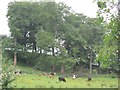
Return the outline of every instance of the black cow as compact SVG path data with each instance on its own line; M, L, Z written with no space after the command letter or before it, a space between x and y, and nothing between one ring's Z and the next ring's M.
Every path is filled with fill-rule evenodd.
M88 76L88 81L91 81L93 79L89 77Z
M62 77L58 77L59 81L61 81L66 82L65 77L61 76Z

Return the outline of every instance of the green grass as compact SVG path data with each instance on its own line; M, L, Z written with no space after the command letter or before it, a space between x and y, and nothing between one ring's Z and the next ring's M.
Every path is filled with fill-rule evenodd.
M79 78L74 80L70 77L65 79L68 81L66 82L60 82L58 81L58 77L56 76L53 78L47 77L49 76L44 76L32 75L28 74L28 75L25 76L25 75L18 76L16 80L10 84L13 85L11 86L18 88L116 88L118 87L118 83L117 78L112 78L108 77L108 78L103 77L93 78L92 81L88 82L90 81L87 81L87 78Z
M18 63L20 64L16 66L16 71L18 69L22 70L23 73L30 74L37 74L41 73L41 71L34 69L31 67L25 66L24 64Z
M28 74L27 75L23 75L17 76L15 81L14 81L9 85L15 88L118 88L118 78L111 78L111 76L107 75L109 76L105 76L101 75L103 76L100 75L97 77L92 78L92 81L88 82L90 81L87 81L87 77L78 78L74 80L70 77L68 77L66 78L67 82L59 82L58 79L58 75L57 75L53 78L51 78L47 76L38 76L38 73L42 73L44 72L37 71L29 67L22 67L18 66L20 67L16 67L19 68L23 71L26 72L26 70Z

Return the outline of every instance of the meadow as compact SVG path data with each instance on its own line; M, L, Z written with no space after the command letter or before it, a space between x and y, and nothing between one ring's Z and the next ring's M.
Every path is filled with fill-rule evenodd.
M97 75L97 76L92 78L92 81L88 81L87 78L88 77L80 77L73 80L72 77L68 76L70 77L66 77L66 82L60 82L58 79L58 77L61 75L58 75L58 74L51 78L47 75L43 76L44 75L40 76L39 75L40 73L44 73L43 72L37 71L33 69L28 67L22 67L24 66L20 67L18 67L22 70L24 71L22 72L27 72L26 75L22 74L24 75L20 75L16 76L16 80L11 83L10 82L10 86L14 87L15 88L118 88L118 80L117 76L116 78L112 78L109 74L108 76L106 75Z
M113 78L107 77L109 78L103 77L93 78L93 80L89 82L88 80L87 82L87 78L78 78L74 80L73 79L69 77L70 78L66 78L67 82L59 82L57 76L53 77L54 78L50 78L47 76L43 76L33 75L27 74L29 75L22 76L22 75L17 77L17 78L13 83L12 81L11 86L15 87L16 88L116 88L118 87L118 83L117 78Z

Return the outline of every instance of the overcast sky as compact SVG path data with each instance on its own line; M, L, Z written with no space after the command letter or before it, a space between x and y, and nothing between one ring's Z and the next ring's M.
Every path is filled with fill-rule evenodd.
M97 4L92 2L94 1L92 0L54 0L57 2L63 2L69 6L72 7L73 10L78 13L83 13L83 14L88 16L91 17L96 17L96 13L98 8L97 9ZM7 20L6 16L7 12L7 9L8 3L15 0L5 0L0 0L0 21L1 19L0 28L0 34L4 34L9 35L10 34ZM16 0L15 1L25 1L23 0ZM31 0L31 1L35 1L33 0ZM30 1L28 0L26 0L28 1ZM36 0L37 1L39 0Z

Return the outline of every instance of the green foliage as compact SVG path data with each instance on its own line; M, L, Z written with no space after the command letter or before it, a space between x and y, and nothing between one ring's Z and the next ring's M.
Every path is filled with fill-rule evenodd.
M100 23L103 24L104 24L105 32L104 36L103 37L103 41L100 46L101 48L98 54L97 60L101 61L103 67L113 66L111 67L116 68L117 68L117 65L116 65L118 61L117 62L118 54L117 56L118 50L118 16L116 12L114 12L115 10L113 11L114 8L116 8L117 2L112 0L113 1L109 0L105 3L101 2L103 1L101 0L98 3L98 7L100 3L101 5L102 3L103 7L102 5L98 11L98 18L103 18L102 22L100 19ZM110 5L107 5L108 4Z
M66 69L72 67L74 63L74 59L80 58L80 59L85 61L86 65L88 65L89 61L87 58L90 51L94 54L95 54L95 50L94 48L102 42L102 38L104 31L103 26L97 18L90 18L82 14L80 14L73 12L72 11L70 7L63 3L49 2L39 1L41 2L32 2L27 1L25 2L13 2L9 3L7 16L8 18L11 35L13 37L13 41L17 40L16 41L17 47L14 48L18 50L17 53L19 61L25 63L32 65L43 70L46 64L49 67L55 64L57 66L55 67L60 67L62 64L65 65ZM99 2L101 1L98 2L100 9L107 8L106 3L104 2ZM26 52L30 50L32 50L32 52L36 52L35 57L33 53L28 53ZM104 19L105 18L100 15L98 15L102 22L104 20ZM47 56L48 52L52 52L53 56L53 57L48 55ZM56 52L60 54L55 54L55 47L56 48L60 49ZM95 55L91 55L93 56L93 60L95 59ZM109 43L108 39L103 39L106 41L107 40ZM41 55L42 53L47 54L45 55ZM40 55L36 55L38 54L40 50ZM21 51L21 54L19 54L19 51ZM99 50L96 51L99 52ZM63 42L62 44L60 43ZM92 48L87 48L90 47Z
M17 39L21 39L23 36L21 32L20 33L20 29L17 28L13 26L11 28L12 35L10 35Z
M2 39L2 45L3 51L8 50L14 51L16 48L17 52L18 50L23 48L23 46L18 43L17 43L15 47L14 39L11 37L6 37Z
M51 71L52 70L51 67L52 65L56 65L54 66L58 65L58 61L57 57L49 55L40 55L36 60L35 68L39 70L46 71Z
M51 33L52 31L52 35L55 35L55 31L60 29L60 25L63 21L63 17L65 13L67 16L67 12L69 12L69 9L67 9L68 7L62 3L60 4L58 4L54 2L46 2L42 1L38 2L30 2L26 1L28 2L13 2L9 3L8 9L8 13L7 15L9 23L10 30L12 34L16 39L18 37L16 36L21 36L22 38L19 37L17 40L19 44L24 45L25 49L27 44L29 49L30 47L31 49L36 51L36 40L35 36L38 31L40 31L41 27L42 26L45 31L49 31ZM18 32L20 33L15 33Z
M23 63L19 62L18 61L18 65L14 68L17 70L21 70L22 74L23 75L30 74L34 74L34 75L42 73L43 72L36 69L31 66L29 66Z
M63 61L66 61L63 63L65 67L66 72L67 71L71 71L76 62L73 58L67 58Z
M44 71L52 71L52 68L51 68L54 64L55 70L56 71L58 71L56 72L60 71L62 65L64 65L66 71L67 70L71 70L71 67L73 67L75 63L75 60L74 60L70 58L63 58L59 56L59 57L48 55L40 55L37 60L35 67L36 69Z
M7 37L3 39L2 40L2 45L3 49L8 48L12 48L10 49L14 48L14 44L12 38L8 37Z
M102 9L105 8L106 8L106 2L104 2L98 1L97 3L98 7Z
M43 30L39 31L36 35L36 38L37 46L40 48L44 49L49 48L54 46L55 40L52 34Z
M2 69L1 67L2 71L1 75L2 79L1 81L2 87L3 88L8 88L11 86L9 84L15 80L14 71L14 66L12 66L11 60L8 60L4 58L2 60Z
M113 46L109 46L111 47L105 47L100 50L97 58L97 61L101 61L101 66L104 68L106 68L112 65L113 64L115 65L111 67L117 68L116 64L117 64L116 50L115 52L116 48Z
M17 59L19 60L17 61L27 65L32 66L34 66L36 62L36 60L39 56L39 53L37 53L31 52L33 53L29 52L19 51L17 54L18 59L17 57Z

